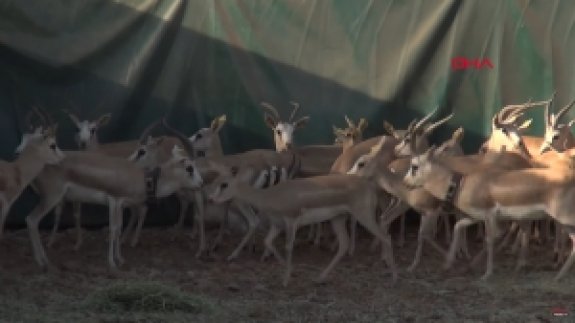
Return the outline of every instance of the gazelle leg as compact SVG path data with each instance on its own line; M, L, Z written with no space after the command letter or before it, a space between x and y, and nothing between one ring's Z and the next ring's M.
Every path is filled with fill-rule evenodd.
M530 225L529 221L519 221L520 231L521 242L521 246L518 259L515 270L516 272L524 268L527 264L527 258L529 243L531 225ZM532 223L537 224L537 221Z
M575 228L569 228L569 235L572 245L571 253L570 254L559 272L555 277L554 280L557 281L561 279L567 272L573 264L575 261Z
M444 235L445 233L444 240L447 245L448 244L452 241L451 233L450 214L446 214L440 218L444 219L443 220L444 228Z
M332 259L328 266L324 269L317 280L319 282L324 282L327 276L340 261L345 254L348 249L349 241L349 237L347 232L346 223L347 221L346 216L338 216L330 221L332 228L337 238L338 244L338 249L336 255Z
M65 192L63 189L61 192L52 191L50 195L42 196L38 204L31 212L26 219L28 229L35 259L39 266L43 268L47 268L53 270L57 269L49 262L42 244L38 226L41 220L57 203L61 201Z
M73 211L73 215L75 222L76 239L76 243L73 250L77 251L79 250L83 242L83 232L81 224L81 216L82 204L78 202L74 202L72 203Z
M110 231L109 236L108 261L109 269L114 272L119 270L116 263L116 247L118 234L118 230L122 228L118 224L118 218L121 218L117 211L119 202L115 199L109 199L108 203L109 209L109 227Z
M121 241L120 241L122 229L123 221L123 204L120 200L115 206L114 226L116 227L115 231L116 231L114 239L114 255L115 259L120 266L125 262L121 254ZM135 232L138 234L138 231ZM146 209L148 208L143 207Z
M248 225L247 231L239 244L229 256L228 255L227 262L237 258L239 254L254 235L258 224L258 217L254 212L252 208L246 205L236 205L240 209L240 213L244 216L246 221Z
M497 247L497 251L499 251L503 249L508 245L511 240L515 235L515 232L519 229L519 225L517 221L512 221L509 227L508 228L507 232L502 241Z
M219 246L220 246L224 236L229 227L230 207L230 203L225 203L224 206L224 212L223 219L221 223L219 228L218 233L210 249L210 251L215 252Z
M354 217L350 217L350 235L351 235L348 253L351 256L353 256L355 249L357 225L357 221Z
M178 196L178 197L180 203L180 207L178 220L174 227L177 231L182 232L184 227L184 223L188 212L190 203L189 202L186 198L185 196Z
M130 208L130 212L131 212L133 217L136 217L136 214L138 220L136 229L135 230L134 234L131 241L131 247L135 247L138 243L142 228L145 221L146 216L147 212L148 209L146 205L141 205L143 206L135 206Z
M481 278L481 280L485 281L492 275L493 271L494 263L493 258L494 260L494 242L497 231L496 225L495 214L487 214L485 222L486 238L487 260L486 270L484 274Z
M314 242L314 246L317 248L319 248L321 244L322 233L323 229L323 222L321 222L316 224L316 232Z
M462 233L466 228L475 223L479 222L478 220L471 218L466 217L457 221L454 228L453 237L448 254L447 255L446 260L443 266L444 271L451 268L455 260L457 251L460 250L460 246L462 238L463 237Z
M281 231L279 227L276 224L270 223L270 227L268 232L264 241L265 248L260 260L261 261L265 261L268 257L271 252L280 263L284 263L285 261L275 247L274 242L277 237Z
M374 212L375 206L373 205L365 204L361 206L356 206L356 211L353 212L352 216L356 218L362 225L366 229L380 240L383 246L381 257L386 263L392 273L392 279L394 283L398 279L398 274L393 255L393 249L390 236L380 230L380 227L376 220Z
M398 247L403 247L405 243L405 223L406 213L402 213L400 217L400 228L398 242Z
M421 258L424 241L426 235L431 235L433 238L433 227L437 221L437 213L423 213L420 218L420 224L419 228L417 246L414 258L411 265L407 269L410 273L416 268L419 263Z
M62 203L57 204L54 210L54 216L53 225L49 240L47 244L48 248L52 247L56 239L56 237L60 224L61 216L63 211L64 205L63 201Z
M199 244L198 249L195 255L196 258L199 258L206 249L205 225L204 221L205 217L204 198L202 192L198 190L194 192L194 204L197 211L194 218L195 226L197 228L199 235Z
M296 235L298 226L297 221L295 223L291 221L286 221L286 246L285 244L286 252L286 270L284 274L283 281L283 286L285 287L287 286L293 270L292 260L293 250Z

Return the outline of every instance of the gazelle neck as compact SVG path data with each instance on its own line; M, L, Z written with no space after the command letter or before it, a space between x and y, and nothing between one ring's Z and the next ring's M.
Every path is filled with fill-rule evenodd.
M20 182L21 186L20 189L23 190L27 185L29 183L40 174L46 164L45 162L40 159L35 154L30 152L24 151L14 162L15 167L17 168L20 173Z
M379 169L376 175L376 183L386 191L398 197L403 200L407 200L407 197L409 189L408 188L403 181L403 180L399 175L392 172L386 167Z
M444 166L434 162L433 164L433 170L428 177L422 187L431 194L438 199L443 201L445 199L453 178L455 174Z
M207 152L206 153L206 157L217 157L222 156L224 155L221 143L219 136L216 136L213 140L211 145Z

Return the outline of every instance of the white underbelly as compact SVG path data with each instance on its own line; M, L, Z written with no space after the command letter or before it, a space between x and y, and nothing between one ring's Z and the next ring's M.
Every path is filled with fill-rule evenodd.
M78 185L70 182L64 198L67 200L84 203L89 203L107 205L108 203L108 194L94 189Z
M536 220L548 217L547 216L547 209L546 205L542 204L531 204L533 205L511 206L506 206L496 205L498 212L498 217L515 220Z
M484 220L486 215L496 213L498 218L516 220L535 220L542 219L547 217L547 209L546 205L542 204L535 204L516 206L504 206L497 204L493 209L475 209L471 208L466 210L468 215L473 218L481 220Z
M331 219L337 216L342 214L349 213L349 208L345 205L339 205L341 206L324 207L318 208L302 209L300 217L298 220L298 224L301 226L310 224L323 222Z

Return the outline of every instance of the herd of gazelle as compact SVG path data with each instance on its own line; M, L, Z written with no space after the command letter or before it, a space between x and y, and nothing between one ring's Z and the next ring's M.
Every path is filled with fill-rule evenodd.
M1 223L3 227L11 205L29 183L41 200L26 218L35 260L42 268L55 269L45 253L38 227L40 220L54 208L56 217L48 245L52 244L57 234L60 215L65 202L72 202L77 233L76 250L82 244L81 203L107 205L109 213L108 266L115 272L123 261L120 244L131 234L131 246L137 245L149 203L156 199L175 194L180 202L180 215L176 227L182 229L190 206L194 207L194 234L199 240L196 258L209 251L205 233L205 220L218 214L221 227L210 248L216 248L226 236L230 211L234 211L246 223L244 235L227 260L235 259L247 245L254 246L256 230L261 227L266 229L262 259L272 256L286 266L282 284L287 285L292 272L292 254L299 227L309 226L307 239L317 245L332 235L322 236L324 222L330 222L335 239L330 245L338 251L319 277L322 282L346 253L353 254L357 221L374 237L372 248L382 245L381 255L395 280L398 276L389 229L390 224L411 208L421 215L417 247L413 261L407 270L414 271L421 259L425 242L446 258L444 269L452 266L458 254L471 259L467 246L466 228L473 224L483 224L484 247L472 260L473 265L487 254L487 267L482 279L486 279L492 274L494 253L515 238L514 249L520 249L516 269L525 267L528 245L534 230L553 240L557 263L564 262L555 279L563 277L575 260L575 247L568 253L566 246L569 239L575 245L575 216L571 212L575 197L575 139L570 130L574 120L566 122L565 117L575 101L553 113L554 94L550 100L506 106L492 118L492 133L477 154L465 155L461 147L463 128L456 129L451 138L438 146L430 146L428 136L453 116L430 122L437 109L420 120L413 120L405 130L397 130L385 121L384 128L389 134L363 140L362 134L368 123L362 118L357 124L346 116L347 129L332 128L336 139L334 145L294 146L294 131L306 125L310 117L294 119L300 106L296 102L287 122L271 104L262 102L265 123L273 130L276 150L258 149L226 156L218 136L226 121L225 115L215 118L209 127L201 129L189 137L169 126L165 120L155 122L144 130L139 140L102 144L97 140L98 131L111 117L108 113L94 121L82 121L71 112L66 112L78 130L75 139L80 150L61 152L56 143L56 125L46 111L35 108L29 111L15 162L0 162L0 191ZM525 111L544 106L545 133L542 138L521 135L532 121L522 119ZM436 239L437 219L442 219L442 226L450 246L446 251ZM273 243L281 233L285 233L285 254L281 254ZM130 220L122 236L123 210L130 209ZM151 137L151 132L161 125L170 136ZM40 124L34 127L30 121L33 114L39 116ZM495 240L504 236L503 242L495 249ZM455 216L456 222L452 232L450 216ZM400 232L399 243L403 243L403 228ZM509 223L505 230L499 229L502 223Z

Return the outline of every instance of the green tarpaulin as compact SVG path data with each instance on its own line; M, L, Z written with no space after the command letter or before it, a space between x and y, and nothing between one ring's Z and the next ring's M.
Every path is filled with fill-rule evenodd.
M73 108L81 118L94 118L106 112L114 114L111 123L101 131L100 139L104 142L136 138L142 129L156 119L166 115L174 126L189 134L221 114L227 114L228 122L221 133L225 151L231 153L258 147L272 147L272 135L263 122L259 101L268 101L287 114L290 100L301 102L300 113L312 116L310 123L295 136L298 144L333 143L331 124L344 126L344 113L353 118L366 117L370 123L366 136L382 133L382 120L386 119L401 129L413 118L440 106L438 118L455 111L455 117L437 135L437 139L445 138L455 127L463 125L466 131L465 148L471 152L489 132L491 116L503 105L547 98L557 90L557 104L562 105L575 98L575 2L568 0L558 1L356 0L121 0L51 1L0 1L0 158L11 159L21 134L17 126L32 105L44 106L60 124L58 138L64 148L74 148L72 139L73 125L60 110ZM453 70L453 58L488 60L490 67ZM21 202L9 220L20 224L30 203ZM532 111L535 121L531 131L536 135L542 133L542 111Z

